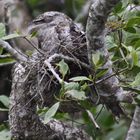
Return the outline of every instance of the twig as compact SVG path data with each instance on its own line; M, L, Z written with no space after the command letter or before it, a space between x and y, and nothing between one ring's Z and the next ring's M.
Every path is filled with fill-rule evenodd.
M28 61L26 57L20 54L13 48L11 46L9 43L0 39L0 46L1 46L5 49L18 61L27 62Z
M96 129L100 129L100 127L97 123L94 117L93 118L93 114L88 110L86 110L87 113L89 117L93 123L95 125Z
M100 110L95 117L95 121L101 113L104 107L104 106L103 104Z
M103 78L97 81L96 80L96 84L97 84L101 83L114 76L116 76L116 75L126 71L127 69L128 71L128 67L125 68L117 72L113 73L113 74Z
M44 63L49 69L55 77L59 82L61 85L63 81L66 85L68 83L66 82L59 77L59 76L55 71L53 67L48 60L45 60Z
M44 55L43 51L42 51L35 46L26 36L22 37L30 44L32 44L30 45L40 53Z
M9 9L11 5L11 3L7 3L6 5L5 3L4 10L4 21L5 25L6 35L9 35L10 33L9 19L8 13L9 11ZM17 47L13 39L8 39L7 42L12 46L13 46L16 51L25 57L28 57L26 54L22 53L20 49L18 48L20 47ZM22 37L21 35L20 37ZM18 38L18 37L17 36L17 38Z
M80 61L80 60L76 58L72 58L68 56L66 56L62 54L53 54L53 55L49 57L48 61L50 62L57 58L60 58L68 61L75 62L73 63L77 62L83 66L84 67L90 70L91 70L90 66L85 63ZM76 60L75 61L75 59L76 59Z

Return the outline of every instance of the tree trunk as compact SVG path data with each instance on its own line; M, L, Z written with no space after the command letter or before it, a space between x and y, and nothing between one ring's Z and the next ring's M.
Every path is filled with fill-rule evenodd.
M140 106L136 106L133 118L131 124L127 133L126 140L139 140L140 138Z

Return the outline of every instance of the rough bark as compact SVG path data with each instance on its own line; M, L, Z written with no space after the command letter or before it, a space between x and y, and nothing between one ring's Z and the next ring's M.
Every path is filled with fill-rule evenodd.
M9 120L11 128L12 138L12 139L17 140L21 139L22 140L26 140L24 139L31 140L40 140L38 139L45 140L51 140L55 139L62 140L60 139L73 140L77 140L75 139L84 140L88 140L89 138L82 130L59 121L54 120L45 125L36 113L37 110L38 94L37 94L39 89L37 87L37 76L38 70L36 66L37 65L32 63L28 63L25 67L20 64L17 64L13 67L15 67L13 75L12 88L11 94L10 97L10 103ZM31 69L30 65L34 66ZM39 87L42 88L44 87Z
M131 124L127 133L126 139L124 140L139 140L140 138L140 106L138 106L140 105L136 106L133 118Z
M113 74L112 65L112 63L109 57L109 52L108 54L107 46L105 46L105 38L106 34L105 25L107 21L107 19L109 15L112 10L116 5L116 4L120 2L120 0L96 0L96 1L92 3L89 10L89 14L87 22L86 31L87 39L88 57L91 67L95 67L92 61L92 55L96 54L96 53L100 52L102 55L105 61L103 67L101 68L106 69L108 69L108 71L104 78L109 76ZM120 101L127 102L132 102L132 97L124 92L124 90L119 86L119 82L116 76L112 76L104 81L104 80L96 85L101 100L105 101L108 108L111 109L114 114L118 116L123 113L123 111L120 106L119 103Z

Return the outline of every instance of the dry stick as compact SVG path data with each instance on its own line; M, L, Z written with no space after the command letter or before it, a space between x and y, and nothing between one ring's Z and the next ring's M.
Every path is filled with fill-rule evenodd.
M103 104L99 112L96 114L95 119L96 120L101 113L104 107L104 106Z
M86 110L87 113L89 117L93 123L95 125L96 129L100 129L100 127L97 123L94 117L93 118L93 114L88 110Z
M57 53L54 54L48 58L49 63L50 62L57 58L60 58L65 60L70 61L75 63L75 59L76 59L76 63L77 62L83 66L84 67L90 70L91 70L90 66L85 63L80 61L79 59L75 58L71 58L71 57L60 54L55 54Z
M73 54L73 51L77 51L76 50L81 48L82 47L78 48L80 47L76 48L75 49L74 47L72 52L68 49L67 48L70 44L71 46L71 43L67 43L67 45L62 45L61 42L62 44L64 40L65 41L64 39L62 40L57 44L60 45L62 48L63 46L63 50L64 48L75 60L76 61L78 62L76 63L79 65L79 62L78 64L79 61L77 61L77 59L78 60ZM73 42L80 38L85 34L81 31L81 35L76 38L72 40ZM66 36L69 37L69 36L70 35ZM75 44L76 45L74 42L73 45ZM81 43L80 45L82 45ZM83 36L83 38L84 38L84 37ZM86 46L86 43L85 44Z
M44 61L44 63L49 69L55 77L59 82L61 84L63 81L65 84L69 84L67 82L62 80L58 74L56 72L51 64L52 61L57 58L62 58L68 61L70 61L75 62L75 58L70 58L72 57L65 56L61 54L53 54L53 55L48 58L48 59ZM90 67L86 64L82 62L78 59L77 58L78 63L87 68L90 69Z
M44 55L44 52L37 48L26 36L22 37L30 44L32 44L30 45L40 53Z
M53 67L48 60L45 60L44 63L49 69L55 77L59 82L61 85L63 81L64 82L66 84L68 83L64 81L59 77L59 76L55 71Z

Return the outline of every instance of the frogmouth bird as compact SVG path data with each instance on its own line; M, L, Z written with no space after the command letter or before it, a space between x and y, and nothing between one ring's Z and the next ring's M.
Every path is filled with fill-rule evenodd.
M68 56L74 59L76 61L72 63L67 62L69 63L70 73L68 79L71 77L79 76L80 75L84 76L88 76L93 73L92 72L91 70L85 68L85 67L77 65L77 59L87 64L88 65L88 55L86 43L86 36L84 32L78 27L76 23L73 22L71 18L64 14L59 12L53 12L47 12L38 16L37 18L32 21L29 27L29 31L30 33L35 32L37 33L38 45L38 47L46 54L46 58L56 53L58 54L62 54L66 56ZM123 111L119 103L116 99L115 95L111 95L113 96L106 96L100 97L100 99L99 103L105 104L112 112L114 115L118 116L123 113ZM94 93L87 94L88 98L92 98L90 101L93 102L97 99L97 96L94 91L94 87L92 87L90 91ZM46 99L47 101L49 96L50 98L50 94L48 88L47 87L44 91L44 92L48 92L47 99ZM52 88L49 89L54 91L54 87L58 87L56 85ZM47 106L51 101L50 99L47 103ZM54 97L53 99L54 95L51 98L53 101ZM99 94L98 96L100 96L100 92ZM46 83L46 81L43 82ZM46 94L47 93L43 94L46 95Z
M39 48L49 54L59 53L66 54L72 57L77 56L83 58L83 59L86 58L87 52L86 44L86 40L84 32L73 22L71 18L64 14L59 12L47 12L45 13L40 15L35 19L32 21L29 27L29 32L37 32L38 44Z

